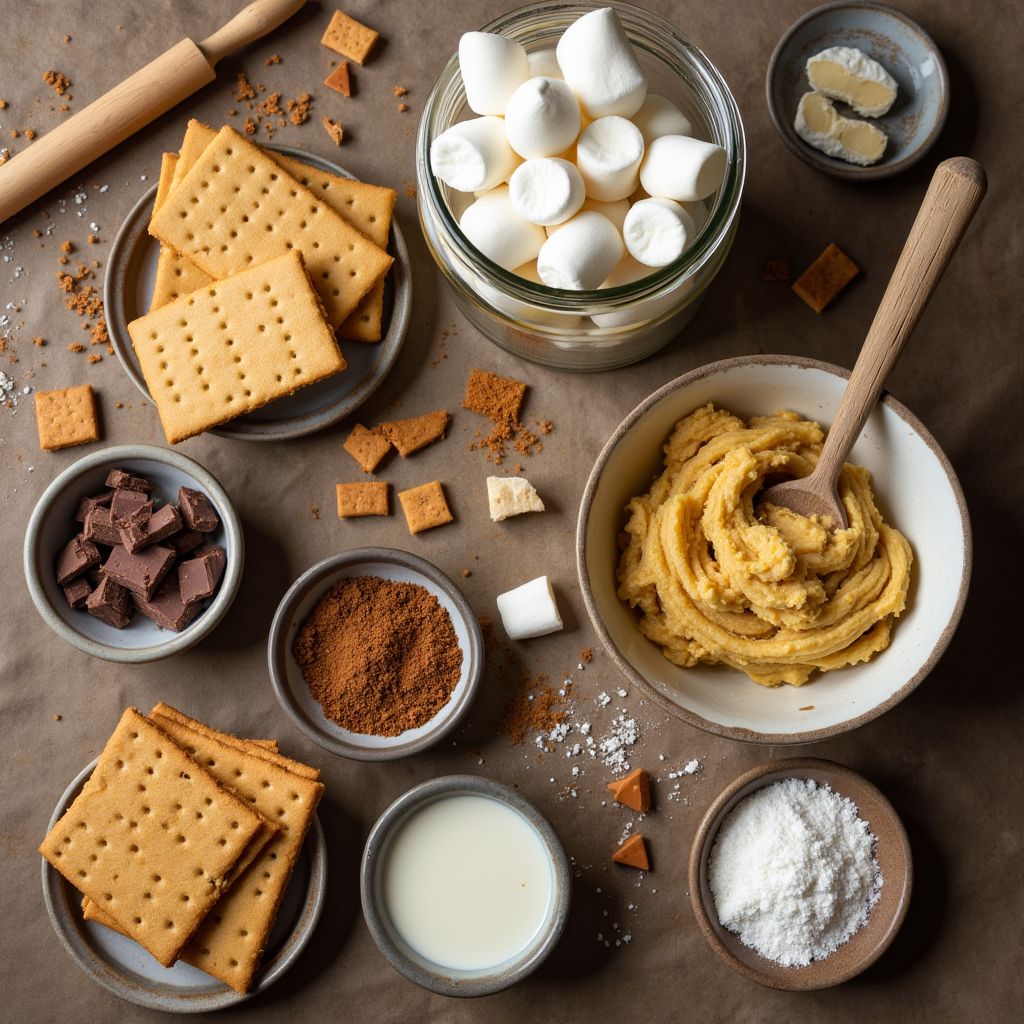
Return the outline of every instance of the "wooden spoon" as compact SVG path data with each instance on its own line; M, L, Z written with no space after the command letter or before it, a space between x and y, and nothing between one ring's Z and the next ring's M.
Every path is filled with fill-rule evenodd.
M804 516L818 515L829 519L832 529L847 528L848 521L837 491L837 481L844 464L901 353L922 314L987 190L987 177L981 165L968 157L955 157L939 163L858 358L814 470L807 477L776 484L762 493L759 501L784 507Z

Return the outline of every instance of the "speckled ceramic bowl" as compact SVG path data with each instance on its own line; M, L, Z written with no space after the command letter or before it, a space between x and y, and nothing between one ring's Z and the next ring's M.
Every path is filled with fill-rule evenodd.
M835 762L813 758L794 758L772 762L749 771L725 789L706 812L692 842L689 864L689 890L696 920L712 948L732 969L769 988L804 991L833 987L852 978L874 963L890 945L904 920L910 901L913 873L910 846L903 824L885 796L869 781L851 769ZM883 879L879 901L871 908L866 924L832 954L805 967L786 967L765 958L742 943L737 935L721 926L707 877L708 863L722 822L740 801L757 790L788 778L812 780L851 800L877 840L875 854Z
M784 143L806 164L833 176L854 181L878 180L899 173L919 161L935 143L945 123L949 105L949 79L941 53L926 32L905 13L883 4L868 2L841 2L824 5L804 15L788 30L775 49L767 73L766 88L769 111ZM888 146L880 162L864 168L830 156L809 145L795 132L794 121L800 99L810 88L805 69L808 58L833 45L855 47L880 63L898 81L897 101L886 115L867 119L889 135ZM837 102L839 113L861 119L844 104Z
M85 456L60 473L44 492L31 515L24 543L24 571L33 602L48 625L65 641L89 655L109 661L139 663L160 660L192 647L214 629L230 608L240 584L244 561L244 540L240 522L226 491L212 474L195 461L175 451L148 445L126 445L102 449ZM228 562L215 595L206 601L203 612L180 633L166 630L137 612L126 627L119 630L91 616L85 609L71 609L61 588L57 585L54 568L58 554L82 527L73 517L81 498L103 492L106 475L114 468L122 468L152 481L161 500L174 502L181 485L206 493L221 519L217 530L204 537L205 542L225 547Z
M555 947L565 927L571 903L571 873L568 859L553 827L526 798L501 783L476 776L449 776L428 781L414 788L395 801L379 818L368 837L361 864L360 889L364 917L376 944L394 968L409 980L432 992L447 996L468 997L487 995L510 987L534 971ZM390 920L383 894L383 873L390 846L402 825L416 812L436 800L457 795L482 796L501 802L520 814L537 832L550 857L552 874L552 895L546 919L531 943L510 960L491 968L473 971L461 971L440 966L427 960L416 952L403 940Z

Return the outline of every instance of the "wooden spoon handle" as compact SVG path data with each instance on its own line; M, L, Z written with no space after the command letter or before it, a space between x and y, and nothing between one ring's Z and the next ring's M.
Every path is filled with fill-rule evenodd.
M836 480L904 347L919 320L987 190L986 172L975 160L959 156L939 163L860 353L828 435L815 472L824 480Z
M305 0L255 0L219 30L198 44L212 66L229 53L260 38L277 27L294 14L304 5Z

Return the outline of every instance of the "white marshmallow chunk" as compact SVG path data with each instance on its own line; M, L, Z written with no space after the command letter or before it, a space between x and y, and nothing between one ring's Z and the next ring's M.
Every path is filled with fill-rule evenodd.
M614 202L602 202L587 198L580 208L579 212L590 211L600 213L609 219L615 226L621 235L625 218L629 211L630 207L629 201L625 199ZM545 225L548 237L561 228L563 224Z
M561 630L563 626L548 576L542 576L515 589L498 596L496 600L502 623L509 637L514 640L537 637Z
M602 202L614 202L628 197L635 189L639 180L639 171L645 150L642 136L638 128L622 116L607 116L595 120L582 131L577 144L577 164L586 186L587 196Z
M460 68L469 107L480 115L503 115L508 101L516 89L531 76L527 54L521 44L494 33L468 32L461 37L459 45Z
M466 192L488 191L509 178L521 160L508 143L503 120L496 116L485 116L455 124L435 139L430 149L431 169L440 179L454 189Z
M516 212L509 197L509 186L503 184L498 186L475 201L463 214L460 220L460 227L470 242L494 262L505 269L511 271L537 257L546 240L544 229L527 221Z
M492 521L499 522L509 517L529 512L545 512L545 507L536 490L525 477L501 477L489 476L487 482L489 510Z
M569 26L560 39L556 49L557 59L566 82L578 98L584 114L593 119L614 114L628 119L639 109L646 95L647 79L637 60L620 20L612 8L605 8L588 13Z
M637 261L650 267L662 267L678 259L694 240L697 234L694 222L689 213L679 204L671 200L656 198L650 198L633 205L625 219L623 230L623 238L628 251Z
M527 220L537 225L562 224L578 212L586 198L583 180L576 166L562 159L548 157L527 160L516 169L509 182L510 200L516 211Z
M630 119L641 132L645 145L649 147L654 139L667 135L693 136L692 123L671 101L664 97L652 94L648 94L640 108Z
M696 233L699 234L707 223L709 216L708 210L706 204L700 200L692 202L685 202L680 204L683 208L690 216L694 223Z
M537 270L545 284L551 287L575 290L588 290L598 288L625 253L625 247L618 231L609 219L598 213L589 211L576 215L544 243L537 258Z
M557 61L556 50L552 48L532 52L528 54L528 61L532 77L543 77L560 80L565 80Z
M722 147L693 138L679 135L668 135L655 139L648 149L640 168L640 183L651 196L686 202L701 200L715 192L722 184L727 168L727 154Z
M521 85L510 98L505 113L505 129L509 143L516 152L527 159L560 155L571 146L580 132L582 119L578 101L564 81L536 76Z

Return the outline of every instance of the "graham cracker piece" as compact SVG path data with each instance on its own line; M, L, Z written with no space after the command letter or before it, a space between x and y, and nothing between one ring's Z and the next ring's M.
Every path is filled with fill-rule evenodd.
M608 784L606 788L612 792L614 801L626 805L639 813L643 813L649 810L651 803L649 781L647 774L643 769L636 769L622 779Z
M646 871L650 870L649 860L643 838L640 834L632 834L612 855L612 861Z
M809 305L815 312L820 313L859 272L859 268L834 244L830 244L792 286L793 291Z
M490 476L487 480L489 511L492 521L499 522L509 517L532 511L539 512L545 511L545 507L536 490L525 477L500 477Z
M347 97L352 97L348 61L341 61L338 65L325 80L325 85Z
M338 513L339 518L361 517L371 515L388 515L388 484L384 481L369 481L336 485Z
M364 472L368 473L373 472L384 456L390 450L391 444L378 434L357 423L346 440L343 446L359 464Z
M468 381L466 396L463 407L488 417L499 424L517 421L521 404L526 391L526 385L513 379L500 377L492 373L473 368Z
M54 868L108 914L164 966L171 966L219 897L225 879L261 825L259 815L219 785L159 729L133 708L128 709L102 752L93 773L74 802L45 839L39 850Z
M342 370L346 365L305 271L301 253L296 250L180 298L128 324L128 330L169 443L176 443Z
M398 496L405 514L410 534L415 534L451 522L453 518L447 505L441 483L436 481L408 490L400 492Z
M40 447L44 450L56 450L99 440L99 431L91 385L85 384L76 387L46 392L36 392L35 405Z
M154 203L154 210L158 209L163 203L170 191L174 175L179 159L178 154L166 152L162 154L160 173Z
M379 36L378 32L364 25L340 11L336 10L322 38L322 44L361 65L364 64Z
M400 455L404 458L435 440L443 437L450 418L446 411L442 410L417 417L382 423L375 429L399 451Z
M394 261L390 256L371 242L319 197L288 176L271 158L228 125L205 150L154 217L149 230L163 242L185 254L203 270L221 280L296 249L302 251L311 280L325 308L327 323L337 329Z
M179 152L179 159L171 185L172 191L178 186L197 161L203 152L216 137L217 131L196 119L190 119Z

